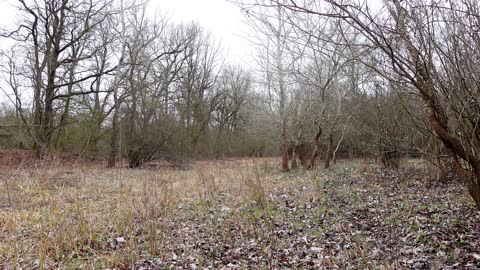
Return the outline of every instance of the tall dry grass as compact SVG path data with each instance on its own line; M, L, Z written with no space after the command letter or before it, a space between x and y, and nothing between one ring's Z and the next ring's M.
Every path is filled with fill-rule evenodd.
M236 160L221 162L199 162L190 170L177 170L170 168L164 168L160 170L132 170L124 168L105 169L101 166L91 166L80 163L64 165L60 159L53 159L47 162L33 164L26 162L2 173L0 187L0 269L36 268L41 269L64 268L126 268L149 256L163 256L164 252L162 243L167 222L184 205L193 204L201 200L215 203L217 196L229 196L228 207L232 207L244 201L254 201L261 205L266 203L264 178L276 167L276 160L264 159L254 161L250 160Z

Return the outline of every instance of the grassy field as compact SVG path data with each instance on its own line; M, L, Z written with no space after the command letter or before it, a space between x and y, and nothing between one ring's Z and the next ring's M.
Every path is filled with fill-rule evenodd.
M105 169L103 164L66 162L59 159L43 163L25 162L2 169L0 187L0 269L212 269L283 269L287 268L394 269L475 269L480 266L480 214L461 185L453 180L447 183L431 181L420 160L409 161L398 171L381 170L375 163L360 160L341 161L330 170L298 171L280 174L276 159L258 159L196 162L189 170L178 170L164 166L153 166L146 169L133 170L124 168Z

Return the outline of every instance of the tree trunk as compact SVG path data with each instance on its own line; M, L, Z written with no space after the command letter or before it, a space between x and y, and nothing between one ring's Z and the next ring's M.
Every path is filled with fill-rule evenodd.
M120 100L118 96L118 87L120 79L120 69L123 64L126 48L126 27L123 0L120 1L121 7L121 22L122 26L121 39L121 44L122 48L120 58L118 63L116 69L115 77L112 86L113 90L114 102L114 108L112 120L112 126L111 149L110 156L108 162L108 167L110 168L115 167L116 160L118 152L118 138L119 132L118 121L118 117L120 106Z
M107 167L111 168L115 167L116 163L117 156L118 150L118 135L119 131L118 124L118 120L119 106L117 98L115 98L114 111L113 110L112 125L111 146L111 150L109 158Z
M71 101L71 97L67 96L65 102L64 109L59 121L57 135L54 139L54 141L52 144L57 150L62 136L65 134L65 128L69 115ZM70 67L69 74L69 84L67 87L67 94L71 96L71 94L73 90L73 84L75 77L75 70L78 62L74 62ZM73 48L72 54L75 59L77 56L77 51Z
M478 209L480 210L480 174L471 174L473 175L469 178L467 178L467 188L469 193L475 202Z
M307 169L309 165L308 164L308 158L309 148L306 143L302 142L299 146L298 151L298 155L300 159L301 164L304 169Z
M344 128L342 130L341 137L336 146L334 151L333 152L333 164L336 164L337 160L337 154L336 154L344 138L344 133L345 125Z
M314 148L312 152L312 154L309 165L307 166L307 170L311 170L314 168L316 159L319 154L320 142L320 137L322 133L322 130L320 126L319 125L319 129L314 139L313 145L314 143Z
M283 60L282 46L284 46L282 38L284 21L282 15L282 7L280 4L277 6L278 16L278 25L276 37L276 58L279 93L279 107L281 123L281 146L280 146L282 154L282 172L286 172L290 171L288 163L288 148L286 131L287 127L286 104L287 95L286 91L286 87L284 79Z
M292 170L296 170L298 167L297 161L298 155L296 149L294 148L292 155L291 164L291 168Z
M330 167L331 162L333 159L333 127L330 131L329 137L329 141L326 153L324 165L324 168L327 169Z
M282 172L288 172L290 171L288 163L288 146L286 136L286 119L284 118L282 118L282 122L281 141L282 161Z
M476 204L477 208L480 209L480 174L477 173L479 172L473 172L465 170L460 163L460 162L457 156L454 156L453 161L453 168L456 173L464 182L467 188L467 190L470 195L473 199Z
M303 167L306 168L306 146L304 141L303 130L303 125L302 123L298 133L297 134L296 140L292 142L291 146L292 148L292 155L291 160L292 158L291 168L293 169L297 169L298 167L297 160L300 159L300 162Z
M429 111L429 124L432 129L439 137L443 143L454 155L455 163L454 168L458 175L462 177L469 193L475 202L478 209L480 210L480 159L465 150L460 140L449 133L445 125L444 126L438 117L439 113L432 110L432 104L435 104L434 100L430 102ZM458 157L466 161L471 166L471 171L463 168L460 163Z

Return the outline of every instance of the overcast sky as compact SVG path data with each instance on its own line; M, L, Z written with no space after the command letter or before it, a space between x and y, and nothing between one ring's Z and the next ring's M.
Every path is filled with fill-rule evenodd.
M248 65L251 57L254 53L252 46L245 37L249 35L249 26L244 21L243 16L239 8L225 0L152 0L151 5L156 9L166 13L175 21L186 22L196 21L211 33L217 42L220 42L225 52L228 57L228 61L244 65Z
M167 14L173 22L197 22L210 32L217 43L221 44L228 62L246 66L250 66L251 58L255 53L251 44L244 38L249 35L249 26L243 22L243 16L238 8L226 0L151 0L151 6L150 10L152 16L158 11L163 14ZM12 6L17 2L14 0L0 0L0 27L11 26L15 21L15 15L16 9Z

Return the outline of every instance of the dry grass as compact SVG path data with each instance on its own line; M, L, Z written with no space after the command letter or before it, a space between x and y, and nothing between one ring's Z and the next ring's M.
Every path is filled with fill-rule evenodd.
M257 160L238 160L218 162L198 162L193 169L185 171L166 168L155 170L105 169L101 166L71 165L63 167L59 159L36 165L21 163L15 168L1 175L0 190L5 191L0 193L0 268L12 269L16 267L45 269L56 268L82 268L89 269L113 267L126 268L147 255L157 255L162 252L161 240L162 234L162 226L175 214L175 210L183 206L200 202L212 203L219 194L228 194L230 208L246 199L262 202L266 199L261 180L273 166L273 159L259 159Z
M397 172L380 170L378 165L370 161L340 161L331 170L297 171L285 174L279 172L279 161L275 159L259 159L219 161L198 161L190 170L178 170L161 165L157 170L119 168L108 170L101 164L78 162L65 163L58 158L42 163L18 162L17 166L10 166L0 174L0 269L106 269L221 268L233 263L233 268L283 268L402 269L430 260L437 266L459 261L466 266L477 254L472 252L480 243L470 239L479 239L475 227L480 217L462 188L454 185L426 188L424 172L417 160L403 164L406 168ZM465 243L447 240L461 233L471 244L471 249L464 248ZM430 228L442 228L442 234L428 242L421 240L432 233ZM435 255L430 255L429 249L442 249ZM407 252L423 247L419 254ZM431 213L437 213L438 218L430 218ZM414 239L403 243L397 239ZM463 248L462 254L454 252Z

